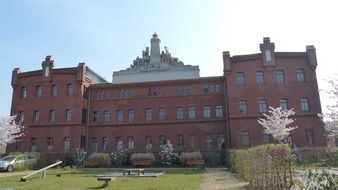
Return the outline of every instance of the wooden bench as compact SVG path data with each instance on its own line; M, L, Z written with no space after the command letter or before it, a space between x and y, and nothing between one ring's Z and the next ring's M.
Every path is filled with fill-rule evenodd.
M85 161L84 162L84 167L87 167L85 168L90 167L98 167L99 165L99 163L97 161L93 160L87 160Z
M97 179L97 181L104 181L104 185L103 183L102 187L106 187L109 186L109 182L112 181L116 180L116 177L101 176L98 176Z
M138 175L136 176L144 175L144 169L134 168L136 169L124 169L123 172L124 177L127 172L128 176L133 175Z

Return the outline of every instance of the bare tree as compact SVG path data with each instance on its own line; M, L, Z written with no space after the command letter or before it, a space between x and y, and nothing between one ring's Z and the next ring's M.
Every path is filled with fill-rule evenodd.
M289 125L293 123L294 121L295 120L289 117L292 116L296 113L292 109L288 110L284 110L283 111L281 107L274 108L270 106L269 109L269 114L262 114L267 118L260 118L257 120L259 124L261 124L264 129L265 134L271 134L274 139L279 141L280 143L286 138L290 135L291 131L292 131L298 127L290 127Z
M325 118L330 125L330 131L328 135L329 138L337 138L338 136L338 74L336 74L336 77L328 81L332 88L326 92L329 94L331 103L328 107L327 105L328 112L324 114Z

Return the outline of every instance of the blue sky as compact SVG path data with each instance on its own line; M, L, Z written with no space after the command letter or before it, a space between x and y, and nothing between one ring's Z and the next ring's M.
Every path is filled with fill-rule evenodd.
M305 45L316 45L318 64L317 74L321 90L327 88L324 80L338 72L338 63L336 59L338 40L338 30L336 26L338 15L338 3L333 0L322 1L300 0L296 1L290 0L279 1L275 0L259 0L255 1L233 0L207 0L203 1L191 0L147 0L143 1L135 0L128 1L100 0L49 0L1 0L0 5L0 71L2 82L2 86L0 102L0 116L9 116L12 92L11 83L11 71L18 66L22 72L40 69L42 61L46 55L52 55L57 68L76 66L80 62L84 62L92 69L109 81L112 81L112 72L127 68L149 43L151 36L155 31L160 36L162 47L167 46L173 55L181 60L186 64L199 65L201 76L209 76L222 75L222 51L230 51L231 55L258 53L263 37L269 36L276 46L276 51L305 51ZM322 108L327 105L329 99L322 93Z

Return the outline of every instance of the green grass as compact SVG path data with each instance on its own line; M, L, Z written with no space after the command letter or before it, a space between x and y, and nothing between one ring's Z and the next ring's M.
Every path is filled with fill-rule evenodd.
M95 175L102 174L113 171L112 169L81 169L77 170L73 169L70 170L56 169L48 171L45 179L41 179L42 174L38 174L28 179L28 182L20 182L21 176L4 177L0 178L0 188L13 188L16 190L31 190L44 189L53 190L68 189L72 190L89 189L99 189L122 190L192 190L196 190L202 179L202 170L171 170L158 177L144 177L140 178L136 177L118 177L116 181L110 182L110 186L105 188L101 188L102 182L96 180ZM56 176L61 174L61 177Z

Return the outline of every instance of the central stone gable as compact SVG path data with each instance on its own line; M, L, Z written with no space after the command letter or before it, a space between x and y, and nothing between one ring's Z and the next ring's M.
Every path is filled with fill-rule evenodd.
M154 33L152 39L150 40L151 46L149 53L149 47L142 51L142 57L137 57L130 66L130 67L124 70L113 72L113 83L126 83L137 82L158 81L169 80L186 79L199 78L199 66L185 65L177 57L172 57L167 47L163 47L165 51L160 52L160 43L161 41L158 37L156 33Z

